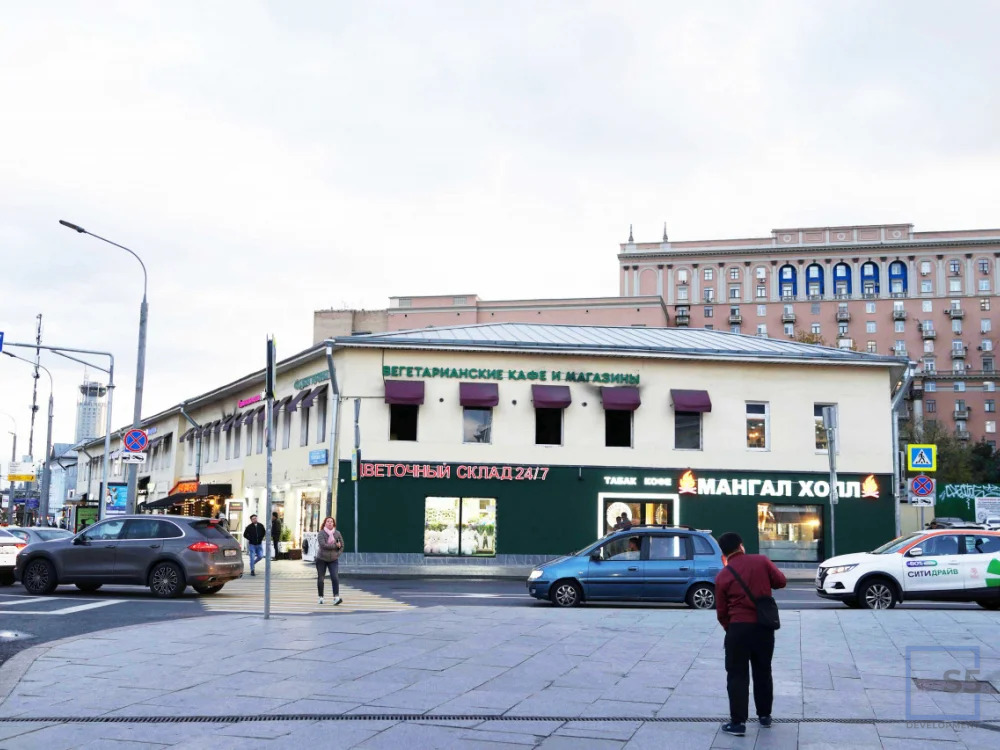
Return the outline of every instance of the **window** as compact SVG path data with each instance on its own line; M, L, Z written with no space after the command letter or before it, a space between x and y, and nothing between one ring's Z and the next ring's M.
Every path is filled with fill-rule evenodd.
M949 272L952 275L958 275L960 272L960 261L956 260L951 260L948 262Z
M868 353L877 353L877 343L874 341L868 341L866 349Z
M921 280L920 285L920 292L923 294L928 294L933 293L932 281L927 280Z
M957 340L952 342L952 351L959 354L965 354L965 348L964 344L961 340Z
M962 334L962 319L956 318L951 321L952 325L952 332L958 334Z
M978 264L979 272L984 274L989 273L989 261L986 259L979 259Z
M762 266L758 266L755 270L755 275L756 279L761 280L766 280L766 268Z
M650 535L648 560L684 560L689 558L686 536L676 535Z
M821 323L812 323L810 329L812 334L818 335L821 334Z
M740 280L740 272L739 268L729 268L729 276L730 280Z
M714 269L710 268L705 268L703 275L705 281L712 281L714 278Z
M679 411L674 413L675 450L702 450L702 414L698 412L685 412Z
M196 449L194 440L189 440L187 444L187 462L188 466L193 465L194 454L195 454Z
M467 297L454 297L453 304L457 306L463 306L467 304Z
M956 399L955 404L955 412L961 412L966 410L966 403L964 399Z
M264 436L267 431L265 422L258 420L256 430L257 435L256 444L256 453L259 454L263 453L264 445Z
M958 293L962 291L961 279L949 279L948 288L949 293Z
M605 446L610 447L632 447L632 430L633 412L624 410L605 410Z
M901 340L895 340L894 346L895 354L898 356L904 355L906 351L906 346L905 341Z
M846 336L848 332L848 323L838 323L838 336Z
M715 295L715 288L707 288L703 290L704 292L704 302L710 302L714 301Z
M921 304L922 304L922 312L929 313L933 311L933 300L923 300Z
M991 434L996 432L996 421L985 421L985 432Z
M812 315L816 315L820 314L820 304L816 303L812 303L810 307L811 307L810 311Z
M682 286L677 289L677 301L687 301L689 298L689 291L687 287Z
M252 454L253 442L253 422L246 425L246 455L249 456ZM258 432L260 429L258 426Z
M714 308L711 306L706 306L704 309L704 317L708 318L712 318L714 314Z
M779 269L779 289L781 297L790 297L794 298L797 294L797 274L796 270L793 266L786 264Z
M232 435L231 431L226 431L225 438L225 459L227 460L231 459L232 455Z
M463 412L463 443L480 443L484 444L491 443L492 408L464 407Z
M182 537L183 533L174 523L153 518L133 519L127 521L122 539L147 539L151 540Z
M563 409L559 408L535 408L535 445L562 445L562 431Z
M784 314L794 314L794 305L790 304L787 304L783 306L783 310Z
M677 282L680 284L687 284L689 276L688 275L688 271L685 269L679 269L677 272Z
M767 313L767 309L766 305L757 305L757 317L765 317Z
M309 444L310 434L310 417L312 409L308 407L304 408L300 407L299 411L300 417L300 446L306 446Z
M961 374L967 368L964 362L960 360L956 360L952 362L952 369L955 374Z
M862 290L865 295L877 295L880 291L880 287L879 270L878 265L871 261L869 261L861 265L861 270Z
M966 384L961 381L954 381L953 388L954 392L966 392Z
M924 373L930 374L934 374L936 371L936 365L934 357L926 357L923 361L923 369ZM935 390L935 388L931 388L927 390ZM935 385L930 383L929 385Z
M822 267L818 264L814 263L808 266L806 270L806 274L808 294L811 296L823 295L825 291L824 286L824 276Z
M982 351L992 351L992 341L989 339L982 339L981 345Z
M788 336L794 336L794 323L784 323L783 326L784 330L784 334Z
M739 300L741 296L741 290L740 286L736 285L730 287L729 292L729 296L730 300Z
M756 288L756 298L767 298L767 291L766 286L762 285L758 285Z
M390 404L389 441L417 441L418 405L412 404ZM308 427L302 434L308 436ZM480 442L466 439L465 442Z
M824 426L824 421L823 412L824 408L831 407L834 411L834 418L836 421L836 413L837 409L835 404L824 404L820 403L814 405L815 450L820 451L828 451L828 439L826 430Z
M877 332L877 327L875 321L866 321L866 333L873 334Z
M937 392L937 383L932 381L925 383L925 392Z
M990 292L990 279L978 279L978 292Z
M769 434L768 404L747 402L746 407L746 431L747 445L748 449L768 450Z
M923 260L920 264L920 271L921 275L929 275L932 270L932 266L931 261Z
M991 356L985 356L982 358L983 372L994 372L994 358Z
M734 324L730 325L730 332L733 333L737 334L741 333L741 329L740 324Z
M981 333L987 333L991 331L991 319L981 319Z
M888 268L890 285L890 292L895 295L901 295L906 293L908 289L908 282L905 262L896 260L890 263Z
M758 324L756 328L756 335L760 337L767 337L767 324Z
M990 311L990 298L981 298L980 301L980 311Z
M801 562L817 562L821 559L819 545L823 535L821 506L812 505L776 505L761 503L758 508L759 552L774 561Z
M283 411L284 418L282 422L282 441L281 445L282 449L288 449L290 446L291 424L292 420L292 412Z
M865 303L866 314L874 314L876 311L876 303L869 301Z
M983 383L983 390L986 392L995 392L995 383L991 381L987 381Z
M87 540L102 540L106 541L118 539L125 523L125 519L116 519L102 522L97 524L86 530L84 535Z
M936 400L932 399L927 399L924 401L925 407L925 411L928 413L936 413Z
M240 458L241 452L241 432L243 417L241 416L237 418L234 428L233 426L233 458Z
M995 400L993 399L986 399L984 402L984 412L996 412Z
M933 353L934 349L934 341L929 339L924 341L924 353Z
M905 321L894 321L894 329L895 333L905 333Z
M455 555L489 557L495 556L497 529L496 498L426 497L425 505L424 555Z
M211 434L210 432L206 432L202 437L202 452L201 459L203 464L208 463L210 456Z

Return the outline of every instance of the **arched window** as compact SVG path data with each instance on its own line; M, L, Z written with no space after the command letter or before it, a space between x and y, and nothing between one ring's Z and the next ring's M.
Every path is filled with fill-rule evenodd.
M894 261L889 266L889 275L890 291L893 296L904 296L908 290L908 285L906 265L901 261Z
M787 264L779 268L779 276L780 294L782 298L795 298L797 295L797 272L794 266Z
M833 273L835 292L836 298L848 298L852 293L852 276L850 267L847 263L841 262L834 266Z
M879 266L871 260L863 264L861 268L861 272L862 292L865 297L872 297L878 295L880 291Z
M811 297L822 296L825 291L825 287L823 269L818 263L813 263L806 268L807 294Z

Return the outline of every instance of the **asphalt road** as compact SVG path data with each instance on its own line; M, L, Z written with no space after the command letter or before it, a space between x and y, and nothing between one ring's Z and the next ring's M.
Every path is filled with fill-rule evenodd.
M47 641L111 628L157 621L211 615L210 609L202 605L203 599L189 590L182 598L164 601L154 598L146 587L108 587L87 595L70 586L61 586L53 596L31 597L18 585L0 589L0 664L19 650ZM342 577L343 584L382 598L414 607L483 605L521 607L552 607L527 596L524 581L481 579L384 579L350 578ZM782 610L845 608L842 604L817 598L811 583L794 582L775 596ZM903 609L966 609L982 611L975 603L939 603L917 602L898 605ZM604 608L685 608L683 604L637 603L591 603L584 606ZM255 579L246 578L226 585L228 596L247 597ZM302 580L300 584L305 599L311 604L315 603L312 583ZM274 586L288 589L288 584L277 579ZM208 606L223 602L221 594Z

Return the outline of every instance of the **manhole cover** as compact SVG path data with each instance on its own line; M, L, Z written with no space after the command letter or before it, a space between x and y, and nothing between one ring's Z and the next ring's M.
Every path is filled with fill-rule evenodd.
M9 641L32 638L32 634L9 630L0 630L0 641Z
M983 680L931 679L913 678L913 682L918 690L926 691L956 693L993 694L999 693L990 682Z

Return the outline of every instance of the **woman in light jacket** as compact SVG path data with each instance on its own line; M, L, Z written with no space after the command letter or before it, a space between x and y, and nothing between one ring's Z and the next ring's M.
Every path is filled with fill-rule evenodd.
M317 576L318 604L324 604L324 580L328 569L332 583L333 605L339 605L342 601L339 595L339 586L338 559L344 545L343 537L336 528L336 520L332 517L325 518L317 538L318 548L315 560Z

